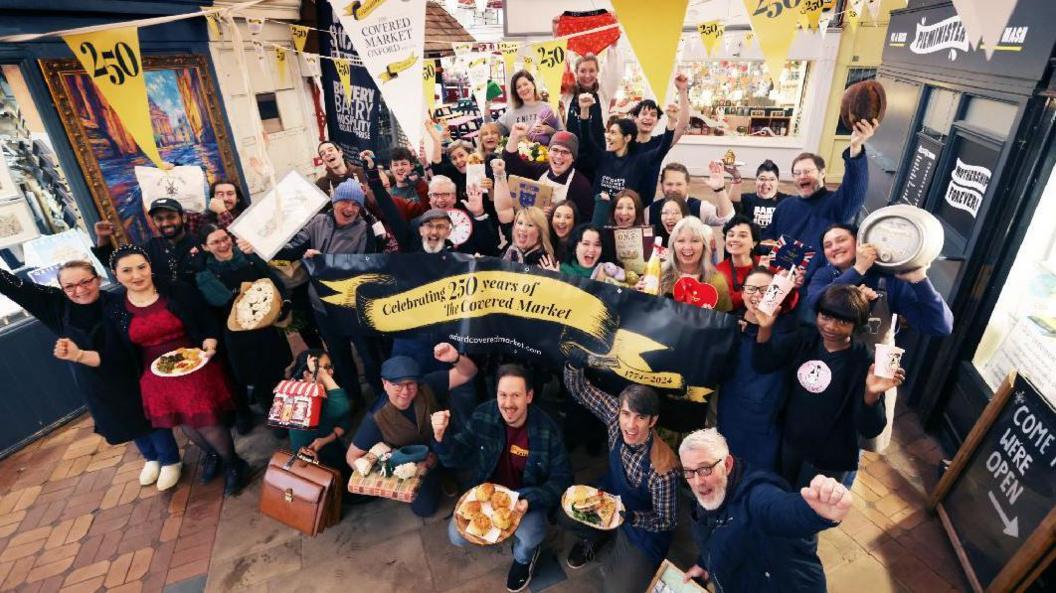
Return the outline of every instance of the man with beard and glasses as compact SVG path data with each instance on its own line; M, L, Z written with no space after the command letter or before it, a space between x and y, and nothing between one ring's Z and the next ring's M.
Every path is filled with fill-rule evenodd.
M696 577L710 583L714 591L728 593L825 593L826 581L821 561L807 541L821 531L835 526L846 517L852 505L852 493L835 479L819 475L798 492L790 492L786 483L771 472L754 468L731 454L724 438L715 428L692 432L680 443L679 452L683 474L696 500L690 513L693 537L698 549L696 564L686 571L685 581Z
M194 286L197 269L194 262L194 257L198 251L199 242L196 236L188 231L184 209L177 200L169 198L160 198L151 203L148 214L161 236L152 238L140 246L146 251L156 273L171 281L182 281ZM109 240L113 233L112 223L103 221L95 223L94 228L97 238L97 247L93 248L93 253L102 261L108 261L115 248Z
M604 491L621 497L626 510L625 520L615 532L615 540L600 557L605 591L636 593L645 589L670 548L677 519L677 458L667 444L656 436L654 429L659 417L660 405L658 393L650 387L635 384L624 388L618 397L613 397L590 384L582 369L587 357L581 349L575 349L564 371L564 381L570 395L607 426L609 451L608 470L597 486ZM578 523L568 522L570 530L580 538L570 551L566 564L571 568L580 568L595 558L598 550L613 536L613 532L594 529Z
M560 428L545 412L531 405L534 395L527 371L519 365L508 364L498 367L497 398L478 406L465 427L458 434L446 435L451 416L448 410L433 413L434 449L445 467L469 471L472 484L491 483L500 485L518 492L516 511L524 515L513 536L513 563L508 573L507 589L512 592L524 590L530 582L547 528L547 517L560 503L561 494L572 484L572 472ZM451 543L461 547L468 542L457 530L456 519L452 518L448 532Z

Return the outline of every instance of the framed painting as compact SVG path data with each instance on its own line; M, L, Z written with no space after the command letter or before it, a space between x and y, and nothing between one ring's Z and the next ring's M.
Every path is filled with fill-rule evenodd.
M155 233L145 211L134 171L135 166L154 166L123 127L76 58L65 59L41 59L40 64L49 89L101 218L114 224L116 239L120 242L143 243ZM143 56L143 61L150 113L155 139L163 159L175 165L202 166L208 183L227 178L241 185L235 153L223 120L219 95L212 78L206 57L202 55Z

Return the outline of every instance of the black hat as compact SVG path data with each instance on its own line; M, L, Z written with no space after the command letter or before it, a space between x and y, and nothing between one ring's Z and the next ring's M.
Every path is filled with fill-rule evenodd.
M177 200L170 198L160 198L153 201L149 209L148 214L152 215L159 210L167 210L175 212L181 215L184 215L184 210L181 204Z

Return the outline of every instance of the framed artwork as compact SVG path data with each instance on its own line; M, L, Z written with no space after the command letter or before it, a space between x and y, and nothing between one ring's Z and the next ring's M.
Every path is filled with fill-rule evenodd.
M23 243L38 236L39 231L28 205L24 200L17 198L13 200L0 201L0 249Z
M141 193L134 172L136 166L153 166L123 126L76 59L40 59L40 66L94 201L102 219L113 222L117 241L140 243L150 238L154 231L143 206ZM203 55L157 56L142 56L151 118L155 139L163 160L178 165L200 166L209 184L224 178L241 185L235 153L223 120L219 95L212 79L207 60Z

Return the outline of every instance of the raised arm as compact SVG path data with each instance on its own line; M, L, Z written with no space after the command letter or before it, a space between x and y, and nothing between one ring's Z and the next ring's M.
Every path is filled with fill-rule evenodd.
M0 269L0 293L14 301L55 333L61 333L63 313L68 302L61 289L49 286L45 286L24 280L7 271Z
M679 95L677 123L674 129L675 131L672 142L676 144L688 128L690 113L690 108L688 92L689 80L687 76L682 73L678 73L675 78L674 82Z
M491 166L494 179L494 189L493 193L494 205L499 222L503 224L508 224L513 221L515 214L514 202L511 194L506 172L506 164L504 160L500 159L492 159Z
M594 97L588 93L583 93L577 99L579 106L579 130L580 148L584 151L585 155L579 156L593 156L600 161L600 157L603 153L605 148L600 139L596 137L591 125L591 108L595 103Z
M564 379L566 387L573 398L587 409L606 425L610 424L617 419L619 412L619 404L616 398L593 386L586 378L582 367L574 367L571 363L565 365L564 374Z
M381 178L381 173L373 159L362 155L368 183L372 190L377 204L385 220L392 231L400 248L405 251L410 250L414 242L414 237L408 224L400 214L396 205Z
M474 361L470 358L458 352L451 343L443 342L438 344L434 348L434 358L439 361L454 365L448 373L448 389L452 390L465 384L472 380L477 373L478 369Z

